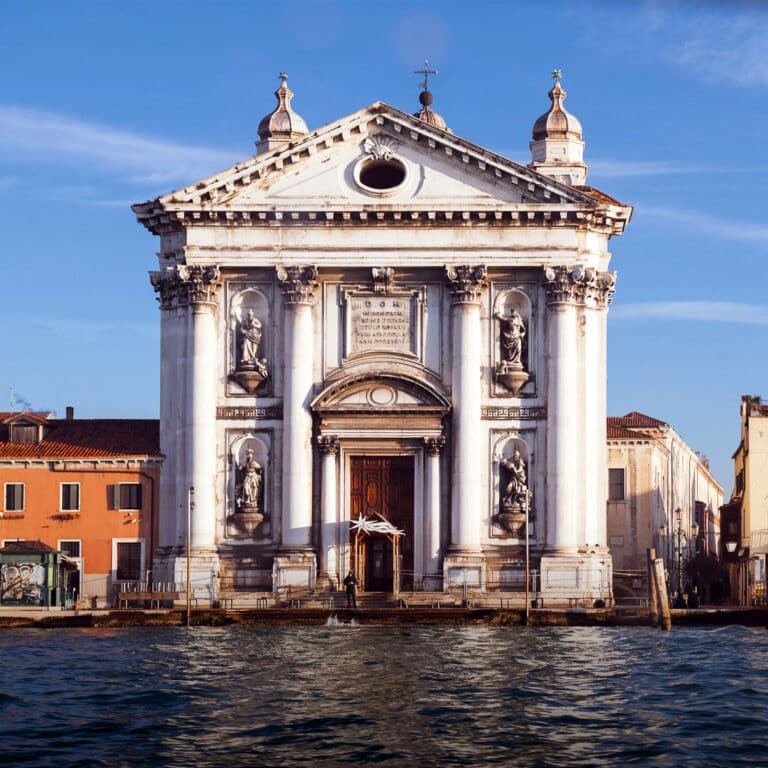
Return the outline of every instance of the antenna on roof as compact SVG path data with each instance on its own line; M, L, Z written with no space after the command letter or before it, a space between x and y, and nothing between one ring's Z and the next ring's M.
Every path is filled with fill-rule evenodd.
M9 401L10 411L12 414L15 409L14 392L14 388L12 384L9 388Z

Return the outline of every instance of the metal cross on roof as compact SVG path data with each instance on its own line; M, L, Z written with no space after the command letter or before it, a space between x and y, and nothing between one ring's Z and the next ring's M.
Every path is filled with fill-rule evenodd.
M560 69L554 69L551 74L552 78L557 82L558 81L562 78L562 70Z
M429 69L428 59L425 59L424 64L424 68L421 70L415 70L414 73L417 74L421 74L425 77L423 83L419 83L419 87L423 88L424 90L428 90L428 76L431 74L439 74L439 71L434 69Z

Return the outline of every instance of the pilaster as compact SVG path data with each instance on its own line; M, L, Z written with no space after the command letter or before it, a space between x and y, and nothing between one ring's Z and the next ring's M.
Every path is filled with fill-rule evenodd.
M320 435L317 440L321 458L321 483L322 487L321 508L322 521L321 526L320 573L328 582L330 588L336 589L340 583L340 576L338 564L339 531L338 510L337 458L339 445L338 438L334 435Z
M441 435L437 437L424 437L425 462L424 505L424 538L425 564L424 589L428 591L436 591L442 588L442 576L440 572L441 531L440 484L440 454L445 445L446 439Z

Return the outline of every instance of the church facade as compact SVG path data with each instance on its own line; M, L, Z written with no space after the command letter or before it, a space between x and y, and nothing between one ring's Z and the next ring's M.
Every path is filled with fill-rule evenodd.
M452 134L423 90L415 116L378 102L312 132L292 109L292 94L283 75L275 110L261 121L256 155L219 174L133 208L140 222L159 238L158 269L151 274L161 313L161 451L165 455L160 488L160 525L154 559L155 578L184 581L189 534L192 577L198 586L217 579L244 590L276 590L285 585L335 589L351 569L365 590L446 590L466 584L485 593L522 583L527 538L538 594L549 604L611 599L611 561L606 539L606 315L615 282L607 242L627 225L633 209L586 185L581 125L562 105L566 94L556 78L549 110L534 123L531 165L520 165Z

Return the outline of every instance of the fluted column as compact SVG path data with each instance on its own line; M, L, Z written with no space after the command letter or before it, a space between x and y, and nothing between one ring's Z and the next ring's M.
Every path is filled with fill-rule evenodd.
M481 541L481 516L484 506L478 497L479 479L482 473L482 448L479 440L481 353L480 298L486 283L486 266L462 266L446 268L452 299L452 383L453 417L452 422L453 460L452 471L451 548L457 552L479 552Z
M446 442L444 436L424 438L425 449L424 538L424 572L433 578L439 573L440 567L441 522L440 493L440 453Z
M586 464L585 469L586 502L585 517L585 542L588 546L607 547L606 501L607 495L607 450L606 446L607 390L607 308L614 290L616 278L615 272L602 272L594 275L585 293L585 422L586 426L584 451Z
M186 487L192 486L195 490L195 508L191 520L191 544L193 548L213 547L215 543L216 427L215 415L216 401L216 326L215 321L216 297L220 276L217 266L180 265L177 269L179 279L178 300L180 306L186 306L191 317L191 347L187 367L187 398L185 418L185 437L187 462Z
M577 377L577 324L576 305L578 285L584 270L559 266L546 268L544 283L547 295L549 350L547 421L547 482L546 547L549 552L560 554L575 554L579 545L578 532L583 520L581 479L578 471L579 431L578 406L580 389Z
M312 422L309 403L313 382L313 362L314 334L312 308L317 272L314 266L291 266L277 269L277 276L282 288L284 309L283 333L284 337L284 377L282 463L283 482L282 529L282 546L287 549L308 549L311 545L312 511L311 501L312 487L312 451L311 440Z
M337 587L340 579L338 563L338 513L337 458L339 443L338 438L334 435L320 435L317 441L321 456L321 482L322 486L321 509L322 518L321 529L321 554L320 571Z

